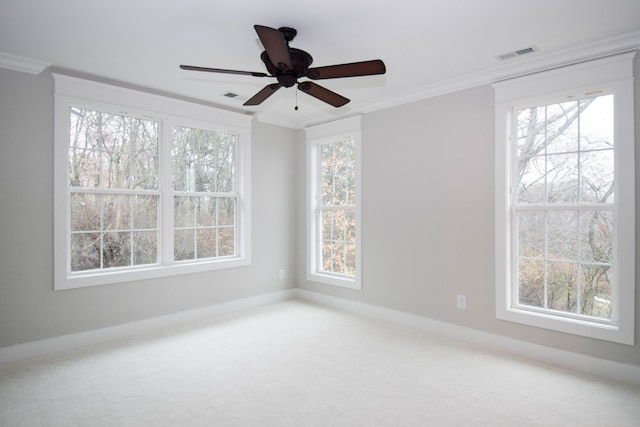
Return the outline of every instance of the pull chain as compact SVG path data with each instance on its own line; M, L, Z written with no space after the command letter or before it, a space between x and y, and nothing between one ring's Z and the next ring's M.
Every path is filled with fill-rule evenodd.
M294 110L298 111L297 99L298 101L298 87L296 84L295 97L295 102L296 100L295 105L296 103Z

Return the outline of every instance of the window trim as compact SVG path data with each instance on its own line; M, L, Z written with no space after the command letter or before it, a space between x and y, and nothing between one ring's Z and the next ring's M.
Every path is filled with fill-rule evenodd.
M634 115L633 60L634 52L591 61L493 84L496 102L495 109L495 295L497 319L598 339L630 345L634 345L635 301L635 198ZM552 313L521 309L513 304L511 260L514 255L512 240L514 218L511 205L512 187L511 137L510 130L513 114L522 106L548 103L571 94L581 94L575 98L600 91L614 93L614 128L616 147L615 151L617 222L618 231L615 251L618 275L616 291L617 319L604 323L553 315Z
M361 123L362 115L356 116L306 128L307 162L307 280L354 290L362 290L361 271L361 185ZM356 237L355 246L355 273L354 277L336 274L329 274L319 271L318 266L319 262L318 245L320 231L317 210L319 169L318 171L319 145L338 142L347 138L354 140L356 160L355 205Z
M61 290L177 275L245 266L251 265L251 118L245 115L217 109L207 106L145 92L54 73L54 198L54 290ZM238 255L232 258L195 260L191 262L172 262L172 257L163 256L163 252L169 250L167 230L172 230L173 207L173 191L171 187L171 174L161 171L170 171L170 133L160 131L159 152L159 186L160 198L158 207L160 219L158 245L159 264L134 266L125 269L96 271L69 274L69 211L68 160L69 122L68 110L71 106L132 115L157 120L161 128L177 124L235 133L238 137L237 149L238 221Z

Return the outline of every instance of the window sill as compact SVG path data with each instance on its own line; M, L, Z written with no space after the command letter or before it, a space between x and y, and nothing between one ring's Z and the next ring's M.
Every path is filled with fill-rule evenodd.
M497 319L555 331L624 344L629 345L634 345L634 338L632 330L625 329L619 325L593 322L587 320L577 319L554 315L551 313L543 313L515 307L502 309L498 308L496 315Z
M307 279L310 281L354 290L360 290L362 289L360 281L354 278L350 278L318 273L309 273Z
M230 259L176 264L169 266L162 266L156 265L148 267L142 267L138 269L107 271L92 273L69 275L63 272L55 277L54 290L64 290L134 281L210 271L248 266L252 263L248 257Z

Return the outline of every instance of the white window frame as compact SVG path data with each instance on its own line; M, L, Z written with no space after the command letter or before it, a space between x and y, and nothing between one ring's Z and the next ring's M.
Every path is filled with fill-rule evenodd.
M630 345L634 345L635 299L635 229L634 116L633 59L635 52L608 57L493 84L495 95L495 267L496 318L503 320L588 337ZM550 311L528 310L515 302L515 282L512 261L516 256L513 200L516 196L512 161L515 132L511 132L515 114L519 109L537 105L550 104L571 96L577 99L589 94L601 94L614 93L615 182L616 237L614 243L614 264L616 272L614 291L615 313L611 321L590 321L584 318L556 315Z
M244 115L158 95L54 73L55 88L54 113L54 290L61 290L215 270L251 265L251 118ZM158 205L159 230L157 264L82 272L70 272L70 190L68 178L69 108L76 107L133 116L158 121L160 127L158 192L160 199ZM237 212L236 256L185 261L173 261L173 190L171 186L171 129L172 124L237 134L236 160L238 205Z
M307 280L355 290L362 290L361 271L361 157L361 116L352 117L306 128L307 156ZM320 200L319 187L319 147L324 144L339 142L346 139L355 141L356 169L355 196L355 214L356 228L355 251L355 276L349 276L324 272L320 268L321 263L319 249L321 237L321 225L319 219L319 204Z

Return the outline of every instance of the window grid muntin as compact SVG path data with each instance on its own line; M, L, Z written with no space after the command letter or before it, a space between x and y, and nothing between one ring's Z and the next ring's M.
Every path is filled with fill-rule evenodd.
M67 187L69 204L71 201L71 194L95 194L102 200L103 195L126 195L132 197L139 195L156 197L156 229L150 229L133 227L123 231L131 233L129 240L130 260L134 255L135 232L156 231L156 262L104 268L103 256L100 256L100 268L72 271L71 242L71 235L83 234L82 230L71 230L71 214L70 205L67 217L68 236L67 245L67 276L69 277L110 272L140 270L158 265L184 264L221 259L234 259L240 257L239 234L239 223L238 160L238 134L234 131L195 127L203 131L218 133L231 140L233 149L232 180L233 192L213 193L202 193L211 196L225 197L233 199L234 209L233 224L215 228L220 229L232 229L233 254L175 262L172 251L165 250L173 244L173 236L168 245L163 235L172 236L172 231L168 233L160 226L164 224L162 186L172 185L172 173L167 174L162 171L171 170L172 157L170 152L171 136L162 129L169 129L177 123L169 119L157 118L142 112L134 113L123 111L111 105L98 102L74 102L69 104L68 113L67 174L70 178L71 128L71 111L82 110L92 113L121 117L126 120L136 120L156 123L155 163L156 177L154 189L138 188L117 188L103 187L102 179L93 187L73 187L69 181ZM103 206L100 202L100 230L86 232L100 233L99 242L101 254L104 246L104 234L117 233L124 230L103 229ZM131 166L135 159L129 157L129 177L135 171ZM98 149L98 158L101 163L105 149ZM169 152L163 141L169 139ZM131 221L133 221L133 211L130 211ZM145 149L143 155L149 152ZM168 231L174 230L169 226ZM177 125L186 127L191 125Z
M523 310L549 314L597 323L617 324L617 284L618 276L615 270L617 255L616 251L617 234L615 230L617 222L617 203L606 203L582 202L583 194L582 188L583 182L582 177L583 169L580 162L581 153L612 151L614 160L612 189L617 187L617 166L615 141L611 148L582 149L581 123L583 110L582 106L585 99L593 100L606 96L611 97L611 106L615 104L613 92L602 92L595 97L591 96L571 101L578 103L578 113L575 121L578 134L576 135L577 149L572 151L561 151L549 153L548 134L548 106L557 105L553 103L514 106L511 127L518 130L512 133L512 181L515 185L511 186L512 246L514 250L512 260L512 280L511 305ZM559 262L572 263L577 266L576 283L577 290L576 301L577 314L548 307L548 263L558 261L548 257L548 212L578 212L578 218L580 212L611 212L613 219L613 234L611 263L584 262L581 255L582 247L580 240L580 219L577 220L577 252L575 261L561 260ZM544 308L520 303L520 281L519 270L520 260L528 258L519 256L519 212L534 211L544 212L545 219L544 242ZM544 186L544 197L542 203L524 203L520 201L518 169L521 159L519 142L520 132L518 117L523 110L544 107L545 114L544 153L534 156L536 158L543 158L545 163ZM581 294L582 266L604 266L609 268L613 277L611 284L611 302L613 306L610 319L581 313ZM549 203L548 166L549 156L574 153L578 155L576 202ZM612 110L611 122L615 120ZM616 138L612 132L611 139Z
M593 321L604 323L613 323L617 321L616 308L617 294L615 284L617 278L616 265L613 261L609 263L583 260L580 236L584 230L580 228L581 220L577 219L575 232L576 240L576 256L572 260L548 256L548 212L576 212L579 216L581 212L609 212L615 219L616 208L612 206L607 208L600 206L596 207L580 205L570 209L564 206L551 209L541 209L537 207L528 206L515 210L516 219L514 223L514 246L517 252L514 258L513 269L514 274L513 281L515 291L512 295L512 305L523 309L537 311L551 311L558 315L580 319L587 318ZM610 301L612 305L611 317L607 318L581 313L583 288L583 268L594 267L606 267L609 275L613 276L611 283L611 297ZM576 313L549 307L548 282L548 262L571 264L576 266ZM518 214L522 212L539 212L544 214L545 220L544 245L544 252L542 257L523 256L519 252ZM539 261L544 264L544 288L543 307L538 307L520 302L520 264L522 260ZM614 254L611 259L615 261L615 242L612 243ZM614 229L613 234L615 239L617 235Z
M199 261L216 258L230 258L238 256L238 196L234 194L223 193L181 192L174 192L174 203L179 198L189 198L193 200L200 200L206 197L215 200L215 219L213 225L199 225L198 208L198 203L192 203L193 225L175 225L175 213L174 216L174 225L173 230L175 235L177 231L182 231L191 230L193 234L194 249L194 256L190 258L177 259L175 251L175 237L174 239L174 258L177 263ZM198 231L215 230L215 255L207 257L202 257L198 255ZM233 207L233 212L231 224L226 223L220 224L220 213L218 208L221 199L226 199L232 201ZM233 253L229 254L225 253L221 254L220 244L221 232L225 230L231 230L233 245Z
M161 236L160 219L160 191L142 190L132 191L128 190L116 189L76 188L69 188L69 204L73 203L73 194L89 194L96 195L98 208L99 224L97 229L74 229L71 223L72 219L72 213L70 207L69 224L69 236L70 240L69 245L71 245L72 236L76 235L91 234L99 234L99 268L73 269L73 259L71 255L71 247L69 248L68 267L68 274L84 274L101 271L113 271L148 267L160 264L159 252L159 248ZM126 233L130 233L130 242L129 247L130 251L129 260L129 265L125 266L104 267L104 235L110 233ZM104 218L104 196L111 196L109 195L122 196L127 196L130 210L129 228L125 228L113 229L105 227ZM148 228L136 227L135 216L133 206L135 196L153 197L156 199L155 208L156 228ZM156 253L155 262L136 264L134 260L135 253L134 249L135 241L135 234L143 232L147 233L156 232Z
M326 213L344 212L345 219L348 212L355 216L355 206L341 206L337 207L333 206L332 207L318 208L318 232L319 240L318 244L319 264L319 270L325 273L329 273L340 276L349 277L353 277L355 273L355 255L353 258L349 256L348 246L353 245L355 250L355 239L348 239L348 228L345 224L341 232L342 236L328 239L324 238L324 233L323 226ZM335 267L336 263L333 261L336 253L334 249L334 244L342 244L344 248L341 259L344 266L348 266L350 263L353 264L354 274L346 273ZM323 255L327 247L329 248L330 260L330 269L324 267L326 261ZM334 221L331 221L330 229L330 236L336 236L334 224Z
M237 134L213 129L204 129L200 127L174 124L171 131L171 174L172 181L171 185L173 191L181 191L207 193L226 193L237 194L237 145L238 139ZM215 166L221 163L216 161L225 150L231 159L226 158L224 163L228 168L227 172L231 182L226 185L221 184L220 176L216 173L213 180L213 189L206 190L198 187L197 172L203 172L203 166ZM186 170L185 185L177 189L176 174L176 164L180 162L189 164ZM189 131L193 131L186 135L181 135L188 139L187 144L192 146L190 150L183 151L181 156L176 153L176 136ZM210 150L206 151L202 146L211 143L206 137L215 139L218 145L213 147L209 146ZM222 168L216 168L214 172L226 171ZM200 135L204 138L196 138Z
M356 273L355 234L355 224L353 225L354 233L354 239L348 239L347 213L351 213L354 223L356 211L355 201L356 169L356 140L351 138L345 138L338 141L318 144L317 168L318 172L317 187L317 200L318 206L316 212L317 221L316 228L317 241L316 242L317 270L324 274L329 274L337 277L354 278ZM344 212L345 222L340 238L324 239L324 221L328 212ZM339 159L348 164L341 174L335 167L330 167L330 173L326 174L323 160L326 151L330 151L333 159L335 159L337 150L341 150L343 154L349 154L350 159L343 158ZM336 268L335 261L335 244L341 244L343 248L343 253L341 258L344 268ZM334 203L326 203L324 187L326 177L331 177L331 184L330 199ZM337 183L344 182L344 201L336 204ZM326 260L324 254L328 244L329 257L329 269L325 268ZM331 221L330 236L337 236L334 232L335 221ZM347 271L350 263L352 272ZM348 249L351 248L351 255ZM335 166L335 162L331 162Z

